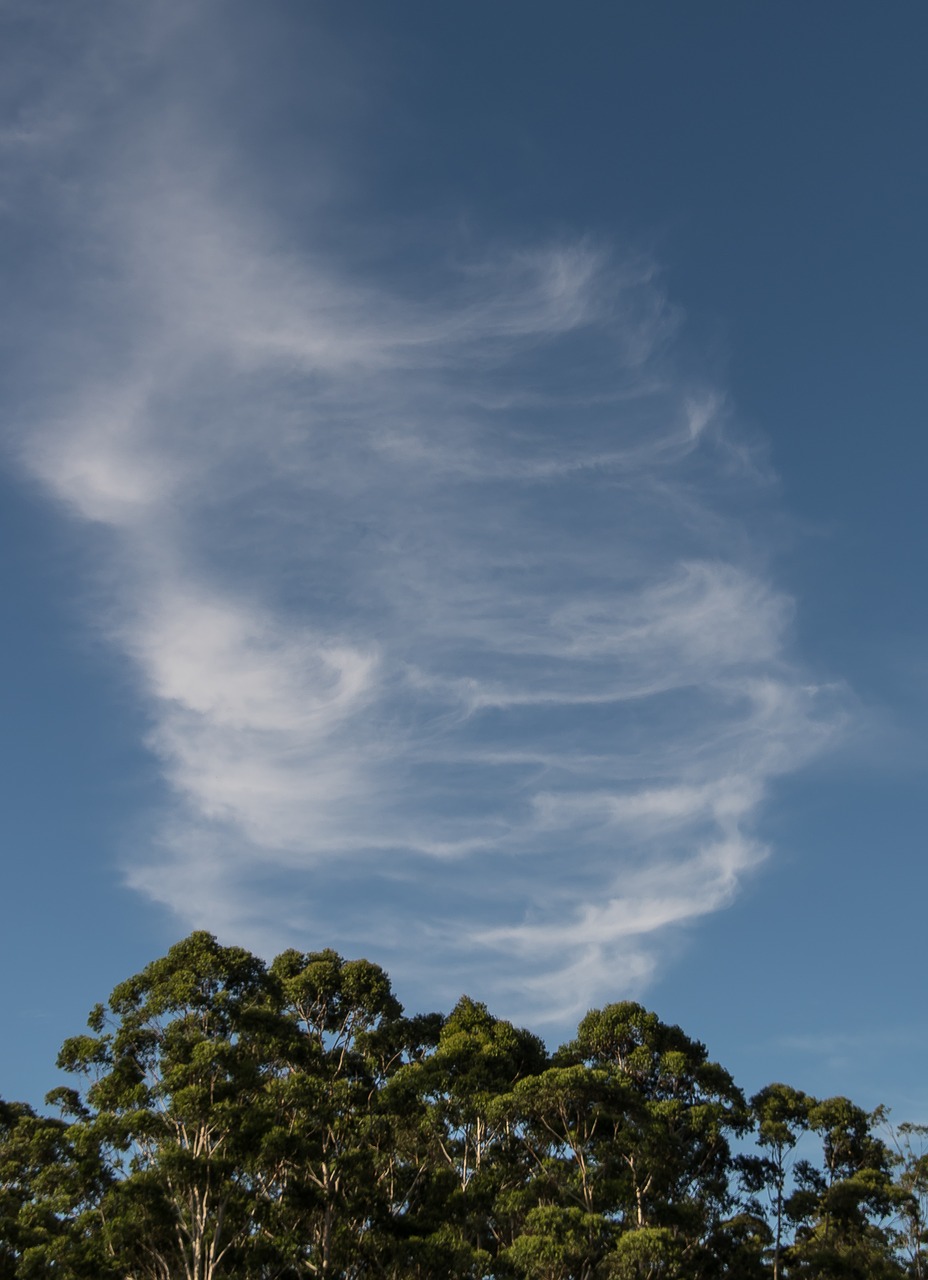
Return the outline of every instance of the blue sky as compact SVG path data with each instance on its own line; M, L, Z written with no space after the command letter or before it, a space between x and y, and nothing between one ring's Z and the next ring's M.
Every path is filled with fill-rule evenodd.
M749 1090L776 1078L928 1120L922 968L926 729L923 298L926 285L925 10L845 4L541 4L207 3L75 6L2 3L3 430L2 527L5 902L1 1094L36 1099L53 1083L56 1044L114 984L196 926L262 952L331 945L384 963L408 1008L448 1007L463 990L558 1042L590 1005L634 995L703 1039Z

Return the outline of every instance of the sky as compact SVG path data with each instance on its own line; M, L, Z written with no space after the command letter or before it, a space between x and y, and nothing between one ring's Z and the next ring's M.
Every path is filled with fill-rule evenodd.
M195 927L263 954L330 947L384 964L407 1010L449 1009L463 991L558 1044L589 1007L634 997L701 1039L749 1091L776 1079L928 1121L923 941L928 695L925 505L926 9L911 2L880 10L862 3L555 4L194 0L72 6L56 0L0 0L0 336L0 556L4 887L0 1095L38 1101L55 1082L54 1053L110 989Z

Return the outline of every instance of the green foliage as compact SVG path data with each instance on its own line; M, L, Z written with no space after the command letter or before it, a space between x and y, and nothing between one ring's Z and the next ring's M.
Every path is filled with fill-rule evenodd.
M928 1273L928 1126L905 1123L893 1130L894 1164L899 1170L896 1181L897 1213L893 1236L896 1247L907 1261L910 1275L920 1280Z
M799 1160L795 1168L797 1188L784 1207L796 1226L793 1244L785 1252L788 1276L888 1277L903 1274L891 1250L890 1223L901 1195L891 1178L892 1156L886 1144L873 1130L886 1119L882 1108L869 1114L845 1097L835 1097L822 1101L808 1100L807 1121L809 1130L819 1137L823 1154L820 1166Z
M524 1231L505 1252L505 1258L519 1276L532 1280L586 1280L594 1275L598 1264L605 1252L611 1232L607 1221L599 1214L587 1213L578 1208L543 1205L532 1209L526 1217Z
M728 1072L709 1059L705 1046L634 1002L615 1003L585 1015L574 1040L551 1057L540 1040L464 996L450 1013L405 1017L383 970L367 960L346 960L333 951L286 951L268 967L247 952L196 932L113 991L90 1015L87 1033L66 1040L58 1062L77 1082L48 1096L62 1118L42 1117L23 1104L0 1103L0 1280L221 1280L302 1280L722 1280L797 1280L801 1277L923 1277L928 1174L924 1129L901 1125L891 1148L881 1135L883 1112L867 1113L845 1098L814 1099L784 1084L769 1085L747 1104ZM797 1149L807 1156L814 1138L821 1155L793 1161Z
M643 1228L628 1232L619 1238L608 1260L605 1274L611 1280L658 1280L679 1275L683 1264L683 1252L680 1239L668 1228Z
M75 1280L79 1277L106 1276L109 1267L105 1256L97 1247L93 1233L94 1206L98 1204L112 1180L93 1141L60 1120L39 1116L25 1104L0 1102L0 1277L38 1277L53 1274Z

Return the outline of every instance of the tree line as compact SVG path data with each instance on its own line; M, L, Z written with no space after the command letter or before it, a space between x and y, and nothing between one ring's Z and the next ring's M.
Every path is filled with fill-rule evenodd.
M634 1002L613 1003L582 1018L575 1038L552 1054L540 1039L463 997L449 1015L405 1016L383 969L368 961L287 950L270 964L198 931L122 984L89 1016L88 1032L65 1041L57 1063L75 1082L48 1094L51 1116L18 1102L0 1103L0 1279L236 1280L438 1280L485 1277L516 1280L792 1280L802 1277L923 1277L928 1168L922 1126L888 1127L884 1111L867 1112L843 1096L820 1100L778 1082L747 1099L724 1068L709 1060L705 1046Z

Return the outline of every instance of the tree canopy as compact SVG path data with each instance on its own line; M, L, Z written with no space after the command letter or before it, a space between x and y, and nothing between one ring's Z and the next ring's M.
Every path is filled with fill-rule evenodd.
M701 1043L636 1003L624 1000L586 1014L573 1040L550 1054L541 1040L464 996L449 1014L405 1015L382 968L366 960L346 960L333 951L286 951L271 964L198 931L117 987L90 1015L87 1032L64 1041L58 1063L74 1080L47 1097L56 1114L42 1116L23 1103L0 1103L0 1280L53 1277L110 1280L446 1280L679 1280L922 1277L926 1269L926 1133L916 1124L889 1129L884 1111L866 1112L845 1097L818 1099L777 1082L748 1099Z

